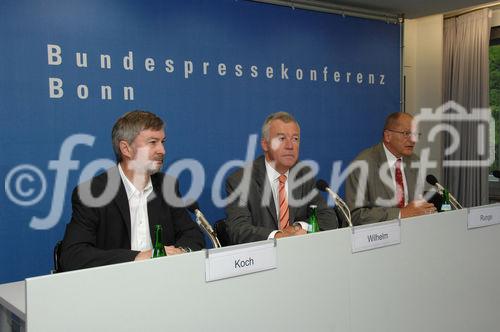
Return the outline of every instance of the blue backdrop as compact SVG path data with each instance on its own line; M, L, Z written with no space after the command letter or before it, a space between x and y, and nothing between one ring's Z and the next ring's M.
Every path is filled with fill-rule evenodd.
M110 159L100 165L110 164L113 158L109 131L118 116L138 107L158 114L167 122L166 169L184 159L196 159L203 167L205 179L196 178L195 184L203 189L199 200L208 218L214 221L224 216L224 210L215 206L212 196L214 178L222 166L230 160L246 158L250 140L257 138L257 149L249 151L248 156L261 154L257 136L264 119L271 112L286 111L295 115L301 125L301 159L313 159L319 164L319 177L331 180L333 162L341 161L343 170L360 150L377 142L385 115L399 110L400 83L399 26L382 22L243 1L161 0L143 2L132 0L65 0L2 0L0 4L0 116L0 176L5 182L5 190L0 191L0 283L48 273L52 265L52 247L61 238L71 214L70 192L81 179L90 176L98 159ZM185 191L191 186L192 178L187 171L181 174L181 187Z

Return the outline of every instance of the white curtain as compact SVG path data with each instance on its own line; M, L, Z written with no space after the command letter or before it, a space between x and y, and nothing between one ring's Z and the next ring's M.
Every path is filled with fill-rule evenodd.
M444 20L444 39L443 80L444 102L453 101L463 106L470 113L475 108L489 108L489 59L490 9L483 9L460 16ZM489 167L452 167L446 166L446 161L455 160L486 160L489 155L481 153L485 148L488 152L490 147L482 145L478 136L478 125L483 115L475 117L477 121L459 121L449 122L458 130L460 137L460 144L458 148L453 154L444 156L444 183L464 206L468 207L486 204L488 203L488 179ZM448 134L444 138L445 149L451 144L451 138Z

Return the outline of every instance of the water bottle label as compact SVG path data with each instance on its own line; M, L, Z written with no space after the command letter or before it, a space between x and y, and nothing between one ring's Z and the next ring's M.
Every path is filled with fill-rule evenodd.
M442 204L441 209L441 211L451 211L451 209L452 209L450 204Z

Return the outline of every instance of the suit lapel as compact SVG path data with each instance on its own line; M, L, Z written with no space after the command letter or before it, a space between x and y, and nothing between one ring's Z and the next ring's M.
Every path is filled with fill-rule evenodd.
M405 174L408 193L408 202L412 202L415 198L415 187L417 183L417 178L418 170L414 168L411 168L411 158L403 158L404 166L404 172Z
M383 145L383 143L379 143L377 150L378 148L377 158L378 156L377 165L377 170L375 171L379 172L382 167L386 167L386 176L391 179L392 179L392 175L388 166L388 162ZM394 192L393 188L390 188L382 182L380 182L380 183L384 189L384 191L385 195L381 195L382 198L389 199L393 197L394 197ZM381 175L377 174L377 178Z
M277 229L279 228L277 215L276 212L276 205L273 196L270 183L269 182L266 171L264 157L262 156L256 160L255 166L253 172L253 177L256 181L258 193L257 192L257 197L260 197L263 204L273 218L274 225ZM263 202L262 200L266 198L266 196L270 197L269 202Z
M294 200L298 200L302 199L304 195L302 191L303 187L302 184L301 186L294 188L296 189L292 192L289 188L288 194L289 194L288 200L289 206L289 224L293 224L294 220L295 222L295 217L297 213L298 208L294 206L290 205L290 197L293 197ZM290 169L288 178L290 180L288 183L290 189L290 181L294 181L298 181L303 175L301 170L295 175L295 171L294 170L295 166L294 166ZM296 178L291 178L295 176L295 177Z
M291 206L290 204L289 207L289 224L293 224L295 217L297 208L296 210L296 208ZM295 196L294 195L295 199L300 199Z
M120 184L118 192L116 197L115 202L122 217L122 220L127 230L128 238L130 243L131 235L131 223L130 210L129 206L128 199L124 185L117 168L115 168L108 173L108 176L118 176L120 180Z
M147 206L150 235L153 242L155 238L155 232L154 228L156 224L162 225L161 218L161 213L158 213L158 211L161 211L162 200L161 193L161 189L156 188L153 182L153 190L149 196ZM164 232L166 232L165 225L163 225L164 229ZM163 241L165 241L165 235L162 236L164 237Z

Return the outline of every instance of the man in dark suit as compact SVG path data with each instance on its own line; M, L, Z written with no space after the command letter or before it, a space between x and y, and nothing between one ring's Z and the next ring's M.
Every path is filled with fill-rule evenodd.
M397 112L389 115L384 126L382 142L363 151L357 156L351 165L354 169L348 176L345 187L346 203L350 206L353 225L365 224L432 213L436 212L435 206L421 198L424 187L424 174L419 174L418 164L419 159L413 152L418 134L412 130L412 124L413 116L407 113Z
M151 258L154 235L154 226L158 224L163 226L164 242L167 255L179 254L191 250L197 250L204 247L203 235L197 226L190 218L185 208L172 203L180 196L176 180L160 172L165 154L164 143L165 137L163 120L151 113L142 111L133 111L126 114L117 120L112 131L113 146L118 162L117 166L112 168L75 188L72 195L72 205L73 211L71 221L67 226L62 245L60 261L63 271L71 270Z
M257 158L251 166L239 170L229 176L226 182L227 199L226 214L227 231L231 242L235 244L305 234L307 229L308 209L310 205L317 205L317 216L320 230L325 230L337 228L338 224L335 212L327 206L320 194L315 188L315 180L310 168L297 163L298 159L300 138L300 129L298 123L289 113L279 112L270 115L263 124L261 146L265 155Z

